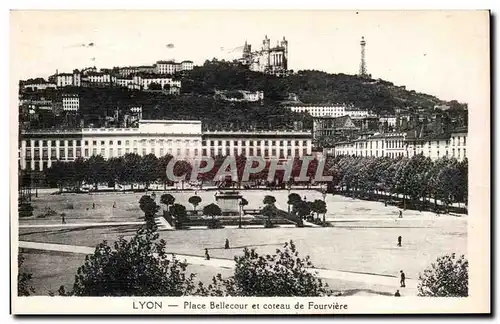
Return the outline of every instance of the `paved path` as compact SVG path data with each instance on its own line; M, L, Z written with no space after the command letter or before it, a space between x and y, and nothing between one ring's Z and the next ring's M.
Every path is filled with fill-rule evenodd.
M374 274L357 273L344 271L311 268L309 272L317 272L319 277L326 279L332 279L356 282L394 287L394 289L399 289L399 281L397 277L384 275ZM79 246L59 244L32 242L26 241L19 241L19 248L64 252L71 253L90 254L94 254L95 248L83 246ZM188 264L208 266L218 268L234 269L234 260L212 258L208 261L202 257L176 254L177 259L185 260ZM417 280L407 279L405 292L409 293L417 288Z

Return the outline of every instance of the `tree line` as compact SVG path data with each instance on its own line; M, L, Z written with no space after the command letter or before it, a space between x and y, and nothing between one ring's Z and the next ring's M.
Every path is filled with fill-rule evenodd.
M50 167L44 170L45 178L50 187L57 187L61 190L66 187L78 188L85 184L93 185L95 189L101 183L130 185L133 190L135 185L139 184L147 188L153 183L162 183L164 187L168 184L172 184L172 180L167 177L167 166L174 156L168 154L158 158L153 154L141 156L134 153L128 153L123 156L105 159L100 155L91 156L87 160L81 157L69 162L57 161L53 162ZM185 181L213 181L227 183L231 185L242 185L242 179L247 159L244 155L236 156L235 161L237 169L236 173L239 181L232 181L227 178L218 179L217 175L222 167L226 157L218 155L214 159L214 167L208 171L200 174L194 180L192 176L193 166L188 160L177 160L173 168L173 175L178 176L185 175ZM267 161L263 170L249 176L249 181L256 184L284 185L285 170L277 170L273 179L269 183L268 178L271 162ZM296 157L292 162L291 178L299 177L303 161ZM318 160L314 159L308 165L306 176L312 179L316 176L316 171L319 165ZM24 181L23 186L29 186L30 177L22 177ZM199 168L206 168L207 162L202 160ZM254 161L251 167L257 167L258 163ZM229 167L224 171L230 171ZM324 175L329 173L325 170Z
M401 195L405 205L421 206L420 200L425 204L430 200L439 201L445 206L455 203L467 204L468 188L468 160L459 161L444 157L434 161L421 155L416 155L410 158L368 157L342 156L327 157L323 172L323 176L333 176L333 181L329 184L343 194L369 198L374 195L383 195L396 198ZM121 157L115 157L105 160L100 154L86 159L80 158L70 162L55 161L45 172L46 181L53 187L79 187L84 183L96 185L105 182L133 186L141 183L146 189L153 183L172 184L166 173L167 165L173 157L168 155L158 158L153 154L141 156L131 152ZM218 180L216 177L226 156L216 156L213 169L199 174L195 180L191 178L193 166L189 161L177 161L173 169L174 175L179 176L185 175L185 181L213 181L241 186L241 181L247 158L242 155L236 157L237 177L239 181L235 183L226 178ZM258 173L250 174L249 181L255 184L279 185L283 188L292 183L294 178L299 176L303 161L295 157L293 161L290 180L284 178L285 171L277 170L271 182L267 181L271 163L267 161L265 168ZM309 163L306 175L309 180L303 184L308 186L314 180L319 163L315 158ZM202 161L200 168L206 167L206 161Z

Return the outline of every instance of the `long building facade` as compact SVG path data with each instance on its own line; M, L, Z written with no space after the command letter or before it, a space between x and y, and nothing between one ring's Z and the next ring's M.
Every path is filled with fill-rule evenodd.
M134 153L141 155L153 154L159 157L169 154L180 159L191 160L199 156L235 155L260 156L267 158L287 158L297 156L310 155L312 151L312 135L308 132L278 132L274 131L250 132L202 132L202 126L201 121L178 120L140 120L138 128L104 128L96 129L89 128L70 130L40 130L22 131L19 146L19 165L22 170L42 171L51 166L54 161L73 161L78 158L88 158L92 156L100 155L106 159L123 156L128 153Z
M367 135L360 136L357 140L336 143L334 147L325 149L327 154L336 155L344 155L374 157L388 157L392 158L405 157L411 157L420 154L433 160L445 157L450 158L454 158L461 161L467 158L467 128L462 128L453 131L449 134L444 134L437 136L418 137L411 133L391 133Z

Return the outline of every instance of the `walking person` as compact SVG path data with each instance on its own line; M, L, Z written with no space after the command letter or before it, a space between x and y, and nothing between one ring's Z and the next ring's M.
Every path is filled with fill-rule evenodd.
M62 215L61 213L62 220L62 224L66 224L65 216L64 212Z
M402 236L398 236L398 242L397 246L400 247L402 246Z
M401 287L406 287L405 284L405 274L402 269L401 271L400 269L400 281Z
M116 202L113 202L113 208L116 208Z
M92 205L92 209L95 209L95 202L93 202Z
M208 248L205 248L205 256L206 260L210 260L210 256L208 250Z
M225 249L229 249L230 248L229 241L230 240L226 239L225 244Z
M399 212L399 218L403 218L403 214L401 210Z

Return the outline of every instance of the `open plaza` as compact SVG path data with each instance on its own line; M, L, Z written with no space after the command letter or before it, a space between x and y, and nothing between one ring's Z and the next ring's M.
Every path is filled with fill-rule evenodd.
M403 218L398 217L400 209L378 202L361 200L330 194L324 198L327 205L326 219L331 227L306 227L300 228L288 226L267 228L229 226L221 229L207 229L203 228L161 231L159 236L167 241L167 251L189 262L188 270L197 274L198 280L206 282L219 272L225 277L232 275L231 262L235 255L241 255L244 247L253 248L259 253L273 253L287 241L293 240L302 256L309 255L320 277L324 278L331 288L345 295L362 294L393 295L396 289L401 289L402 295L417 295L416 287L419 274L440 256L452 253L467 254L467 215L437 215L433 213L410 210L403 211ZM33 274L33 285L38 295L47 295L49 291L56 291L62 284L71 288L77 268L84 263L85 254L91 253L95 245L105 240L113 242L120 236L131 237L144 220L138 202L143 193L106 193L76 194L66 193L54 195L52 190L38 192L38 197L33 197L34 217L19 219L19 238L21 250L26 260L22 267ZM287 211L288 190L243 190L239 192L248 202L247 209L262 209L264 195L273 195L276 199L275 207ZM175 202L192 209L188 199L194 195L194 191L169 191L175 198ZM216 202L215 191L198 191L197 194L202 200L197 209ZM314 190L291 190L309 201L323 198L322 193ZM407 288L399 288L398 273L403 269L410 283ZM210 251L211 260L203 260L205 248ZM165 192L157 191L156 196L157 204L162 205L159 197ZM397 246L397 237L402 235L402 247ZM223 249L226 238L230 243L230 249ZM65 214L65 224L61 224L61 213ZM52 216L46 214L48 207L54 212Z

